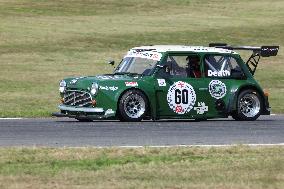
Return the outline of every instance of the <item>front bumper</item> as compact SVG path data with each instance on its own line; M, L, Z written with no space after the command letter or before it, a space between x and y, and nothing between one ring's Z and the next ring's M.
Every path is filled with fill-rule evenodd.
M97 108L79 107L69 106L63 105L59 105L58 107L60 110L60 112L56 112L52 114L52 116L59 117L81 118L98 119L104 119L108 118L115 117L115 111L114 111L111 109L104 110L103 108L95 107Z

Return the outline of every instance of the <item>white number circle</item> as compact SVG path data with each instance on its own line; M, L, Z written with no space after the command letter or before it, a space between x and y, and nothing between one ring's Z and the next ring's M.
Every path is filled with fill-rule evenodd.
M172 85L169 88L167 95L167 101L169 106L175 113L180 114L184 114L189 112L193 107L196 101L196 94L193 88L190 84L181 81L177 81L179 82L176 82Z

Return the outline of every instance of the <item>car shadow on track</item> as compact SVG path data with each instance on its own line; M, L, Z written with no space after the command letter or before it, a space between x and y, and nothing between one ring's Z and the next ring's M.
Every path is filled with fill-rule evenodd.
M238 122L242 124L243 123L264 122L271 121L275 121L277 120L269 119L261 119L253 121L235 121L234 119L230 118L211 119L205 120L184 119L169 119L154 120L156 121L150 120L143 120L140 122L124 122L117 120L95 120L87 122L81 122L70 118L70 121L69 119L61 120L56 120L56 122L60 122L65 123L69 122L70 123L79 123L83 124L94 123L134 123L132 124L139 123L156 123L154 122L160 123L171 122L169 123L180 122L178 123L187 122L191 122L196 123L201 122L199 123L206 122Z

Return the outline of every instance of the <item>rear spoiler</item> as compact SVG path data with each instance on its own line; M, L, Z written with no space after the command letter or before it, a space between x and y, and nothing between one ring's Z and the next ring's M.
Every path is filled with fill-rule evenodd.
M229 46L225 43L211 43L210 42L209 47L222 48L222 49L235 50L248 50L253 52L249 59L247 60L246 64L248 67L250 72L254 75L256 68L260 59L260 57L265 57L276 56L278 52L279 48L279 46L263 46L259 47L249 46Z
M229 46L225 43L211 43L210 42L209 47L221 48L231 50L250 50L254 52L254 53L258 53L263 57L276 56L278 52L279 48L279 46L263 46L259 47L247 46Z

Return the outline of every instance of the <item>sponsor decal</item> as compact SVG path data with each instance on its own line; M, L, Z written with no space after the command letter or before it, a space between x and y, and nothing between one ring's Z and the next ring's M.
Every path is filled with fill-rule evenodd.
M196 101L196 94L192 86L185 82L180 81L176 82L172 85L169 88L167 95L167 101L169 106L175 113L180 114L184 114L189 112L193 107Z
M76 82L80 79L85 77L79 77L74 79L73 79L68 83L72 84L76 84Z
M76 83L78 79L72 79L70 82L70 84L75 84Z
M138 86L138 83L136 82L125 82L125 85L128 86L134 87Z
M115 86L100 86L99 89L103 90L107 90L108 92L108 90L113 91L115 91L119 88Z
M105 111L105 115L114 114L116 112L111 109L109 109Z
M130 50L125 57L136 57L150 59L158 61L160 61L160 60L162 56L162 54L157 52L147 51L143 51L139 52L136 50Z
M233 93L237 91L237 88L233 89L231 89L232 94Z
M230 76L230 72L228 70L216 71L208 70L208 76L211 77L209 76L220 77L226 77Z
M198 111L197 112L197 114L203 114L208 111L208 106L205 105L205 102L198 102L198 106L194 107L194 110Z
M166 86L166 84L165 79L157 79L159 87L160 86Z
M98 79L102 79L106 80L110 79L114 79L114 77L110 76L101 75L97 76Z
M227 91L226 86L224 83L218 80L212 80L209 84L209 92L212 97L216 99L218 99L223 98L226 94Z
M116 75L112 78L118 79L116 78L121 78L123 76Z

